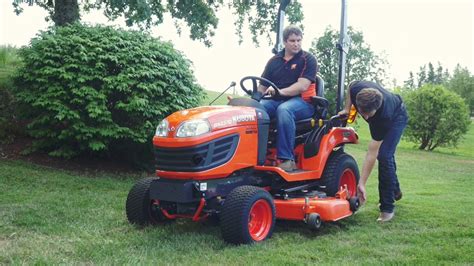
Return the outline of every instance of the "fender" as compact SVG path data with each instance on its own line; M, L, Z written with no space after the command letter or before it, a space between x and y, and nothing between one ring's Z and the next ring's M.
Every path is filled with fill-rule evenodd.
M311 177L318 179L321 177L324 167L328 158L335 148L349 143L356 144L358 143L358 135L352 127L335 127L330 130L328 134L324 135L319 143L319 151L316 156L305 158L303 151L299 156L299 168L306 171L311 171L318 170L315 176ZM297 181L295 180L287 180L290 181Z

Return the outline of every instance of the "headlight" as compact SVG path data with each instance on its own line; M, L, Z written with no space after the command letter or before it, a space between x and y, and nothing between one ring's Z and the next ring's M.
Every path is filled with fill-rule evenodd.
M210 132L210 126L207 120L192 120L182 123L179 127L176 136L179 137L192 137L201 135L205 133Z
M162 137L166 137L168 134L169 122L165 119L159 123L159 124L156 129L155 136Z

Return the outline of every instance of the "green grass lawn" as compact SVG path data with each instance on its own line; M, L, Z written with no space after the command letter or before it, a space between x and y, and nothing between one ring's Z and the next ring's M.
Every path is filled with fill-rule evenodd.
M329 264L424 264L428 265L453 264L474 265L474 199L472 195L474 163L474 128L472 124L469 133L458 149L443 149L437 152L426 152L415 149L411 143L402 142L397 153L398 171L404 197L397 205L395 219L386 225L374 222L378 214L377 201L377 182L376 171L370 178L368 184L368 202L356 215L337 223L325 224L319 232L312 232L301 223L278 222L273 237L264 243L250 246L232 246L223 242L218 226L182 220L168 225L139 229L127 223L124 207L128 191L139 176L127 175L119 176L107 173L88 175L36 166L25 162L0 160L0 264L146 264L163 265L167 264L206 265L313 265L318 263ZM361 166L368 138L368 132L365 125L359 125L361 144L349 146L347 150L354 155Z

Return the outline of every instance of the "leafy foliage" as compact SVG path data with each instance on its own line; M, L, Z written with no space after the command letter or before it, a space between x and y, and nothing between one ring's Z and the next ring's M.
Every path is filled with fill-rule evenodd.
M354 29L349 26L348 33L351 39L351 46L346 61L346 76L345 80L347 84L354 80L371 80L383 84L386 73L384 68L387 63L384 57L376 54L364 40L363 33ZM339 62L338 64L339 52L335 45L339 39L339 31L333 29L328 27L325 31L322 37L314 39L310 50L317 58L319 66L319 73L324 79L326 91L325 96L330 101L331 113L335 113L335 107L337 88L338 72Z
M17 48L10 46L0 46L0 143L7 142L11 140L12 135L17 129L14 122L15 118L15 111L14 98L11 92L12 82L11 78L13 74L16 70L20 63L17 53Z
M409 72L409 76L408 80L404 81L404 88L412 89L415 88L415 80L414 75L412 71Z
M10 140L10 133L12 128L12 122L14 118L14 112L13 97L9 89L2 84L0 84L0 143Z
M26 107L24 113L29 120L28 131L35 138L34 149L42 148L48 150L50 155L69 158L80 154L101 154L122 156L134 161L151 160L151 148L150 141L156 125L162 118L176 110L192 107L199 104L203 96L202 88L197 85L190 69L190 62L169 43L161 41L139 32L119 30L110 27L98 26L92 27L76 24L66 27L52 28L31 41L31 46L19 50L24 63L15 80L17 99Z
M85 0L81 1L75 0L12 0L17 14L23 12L22 3L35 3L48 11L49 15L48 19L52 19L57 27L79 21L81 11L87 11L93 9L103 10L106 17L113 20L124 16L127 26L137 25L143 28L149 28L154 25L161 24L164 20L164 16L167 12L173 18L178 32L181 33L183 22L190 30L190 39L202 41L207 46L211 46L211 39L218 24L218 19L216 12L225 7L233 10L236 17L236 31L242 41L242 31L244 24L248 22L248 26L253 36L254 43L259 44L258 37L264 35L271 43L270 31L276 32L276 18L280 0L263 1L258 0L246 1L235 1L213 0L198 1L178 0L147 0L143 1L127 0ZM303 20L302 5L295 0L290 3L286 11L289 21L294 24Z
M436 70L431 62L426 65L420 66L419 71L417 74L417 79L414 78L413 72L409 72L409 78L404 83L404 89L408 89L411 90L416 89L426 84L437 84L444 85L445 87L461 96L469 107L471 114L474 114L474 77L467 68L463 67L458 64L455 69L452 76L447 69L442 66L439 62Z
M5 68L10 67L15 67L20 64L20 60L18 57L18 48L8 45L1 45L0 48L0 68L2 68L2 71L5 71Z
M469 107L471 114L474 114L474 75L472 75L467 68L463 68L458 64L455 69L452 77L449 81L447 85L448 89L455 92L463 98Z
M462 135L467 132L470 121L467 107L462 98L440 85L427 84L417 90L406 92L404 96L408 112L410 116L405 135L409 140L420 144L419 149L433 151L436 147L447 146L456 146Z
M232 1L232 4L229 4L229 7L234 10L234 14L236 15L236 32L239 37L240 42L242 42L242 30L245 23L247 22L251 33L252 33L252 39L255 44L259 44L258 37L261 36L265 36L270 45L276 39L270 35L272 31L277 33L277 17L280 0L262 1L255 1ZM291 1L285 12L290 23L291 24L297 24L303 20L303 13L301 4L297 1ZM304 28L302 24L300 28Z
M436 70L431 62L426 65L420 66L416 76L417 76L416 81L413 72L410 71L408 80L404 81L404 88L409 89L414 89L419 88L426 84L446 84L450 78L449 71L442 66L439 61Z

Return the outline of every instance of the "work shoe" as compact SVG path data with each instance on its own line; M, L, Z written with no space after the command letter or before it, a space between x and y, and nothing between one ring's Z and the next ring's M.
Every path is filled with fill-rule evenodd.
M403 196L402 191L397 191L399 192L395 192L395 196L394 197L395 201L400 201L398 200L402 199L402 194Z
M387 222L393 219L394 216L394 212L390 213L384 212L380 212L380 214L377 220L377 222Z
M288 172L290 172L296 169L297 169L296 166L295 162L292 160L286 160L282 162L277 166L279 167L285 171Z

